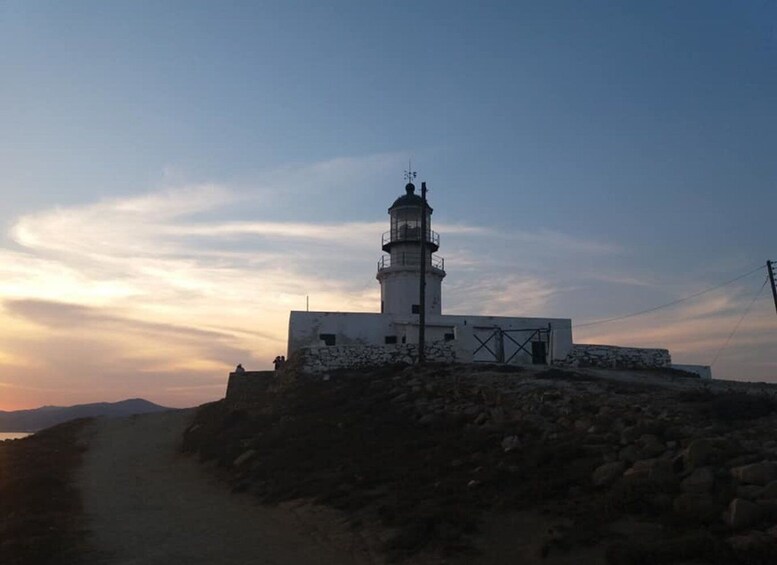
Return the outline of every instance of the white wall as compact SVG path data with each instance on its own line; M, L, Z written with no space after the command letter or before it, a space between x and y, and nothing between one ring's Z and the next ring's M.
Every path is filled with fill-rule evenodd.
M572 332L570 319L516 317L448 315L438 317L452 326L457 327L457 339L461 341L460 347L473 351L480 346L480 342L474 337L476 336L485 342L497 327L503 330L525 330L507 333L511 338L522 344L531 334L530 330L551 328L552 332L548 355L550 360L563 359L572 348ZM504 338L504 359L508 358L519 348L508 338ZM488 361L492 356L484 348L475 356L474 361ZM513 360L523 364L531 362L530 355L520 354ZM430 322L435 324L436 318L430 317ZM524 346L531 352L530 343Z
M378 273L377 277L381 284L381 300L383 304L383 312L403 316L412 314L412 305L419 303L420 294L419 283L419 272L417 268L391 267ZM426 280L426 309L427 315L435 314L440 316L442 308L441 298L442 292L442 277L433 270L428 270Z
M291 311L289 325L288 356L301 347L321 346L320 334L336 334L336 345L384 345L386 335L393 335L393 327L391 315L371 313L312 312Z
M290 314L288 355L301 347L321 346L320 333L336 334L336 345L384 345L386 336L395 335L398 343L414 343L418 342L418 315L394 316L387 314L316 312L302 312L294 311ZM472 352L480 345L475 336L485 341L498 328L505 330L531 330L552 328L552 340L549 346L548 356L550 360L564 359L572 347L571 319L527 318L484 316L429 315L427 319L426 338L429 343L443 341L446 334L453 333L459 353L456 358L464 361L472 358ZM505 360L519 348L506 337L504 341ZM512 338L521 343L531 335L530 331L509 333ZM474 361L493 361L492 355L481 349ZM529 354L522 353L513 359L513 363L531 363ZM525 346L531 352L530 343Z

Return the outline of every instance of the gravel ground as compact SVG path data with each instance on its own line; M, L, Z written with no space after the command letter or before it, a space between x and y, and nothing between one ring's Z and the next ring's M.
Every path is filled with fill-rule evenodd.
M189 565L206 564L308 564L355 563L354 556L322 545L301 532L293 514L284 509L263 507L244 497L234 495L195 460L179 453L180 438L193 417L193 410L181 410L122 419L98 420L84 432L84 440L89 444L77 481L82 494L93 553L87 557L87 563L104 564L156 564L185 563Z

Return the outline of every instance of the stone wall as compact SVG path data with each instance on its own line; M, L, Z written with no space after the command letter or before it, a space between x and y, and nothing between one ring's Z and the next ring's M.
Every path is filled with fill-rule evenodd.
M275 371L246 371L239 373L233 372L229 374L228 384L225 399L228 405L233 408L237 408L249 406L261 399L275 379Z
M569 354L562 360L554 364L569 367L596 367L630 369L665 368L671 366L671 359L668 349L652 349L621 347L605 345L594 345L574 344Z
M366 367L386 365L412 365L418 358L418 344L398 344L392 345L323 346L303 348L297 351L292 362L303 373L320 373L336 369ZM452 363L456 361L456 355L454 342L433 342L425 347L426 360L432 362Z
M672 364L670 368L677 370L697 375L702 379L707 380L712 379L712 371L710 366L702 365L680 364Z

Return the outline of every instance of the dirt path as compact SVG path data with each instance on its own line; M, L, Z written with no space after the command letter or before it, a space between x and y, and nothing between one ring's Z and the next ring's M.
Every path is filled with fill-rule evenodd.
M89 446L78 479L96 553L90 558L91 563L119 565L185 563L189 565L206 564L341 564L355 563L354 556L323 546L304 534L287 511L259 506L249 496L233 495L193 459L178 453L178 442L194 414L190 409L129 418L97 421L85 434Z

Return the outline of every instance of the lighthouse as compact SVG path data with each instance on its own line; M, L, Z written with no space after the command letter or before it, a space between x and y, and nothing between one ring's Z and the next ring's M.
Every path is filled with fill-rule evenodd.
M423 337L425 347L424 356L441 361L523 364L545 364L565 357L573 346L571 322L569 318L547 318L449 314L442 314L442 283L446 275L444 260L437 255L441 238L432 228L432 208L426 201L423 182L419 192L414 184L415 173L409 170L405 174L404 194L399 195L388 208L389 228L381 237L382 255L377 264L376 278L380 285L380 312L290 311L287 354L290 358L298 350L307 350L308 362L317 370L374 363L407 363L419 355L417 346ZM514 292L515 305L520 305L523 297ZM422 278L425 291L421 301Z
M440 237L431 228L432 209L426 201L424 183L419 196L413 183L415 172L405 171L405 193L395 199L389 210L390 229L383 233L381 243L384 254L377 263L377 279L380 284L380 312L290 311L287 354L290 358L299 351L297 362L302 372L318 373L336 369L413 363L425 360L447 363L481 363L549 365L558 362L573 366L639 367L660 368L669 366L671 359L668 350L573 344L571 318L442 314L442 283L446 275L444 260L436 254L440 246ZM500 308L519 307L524 299L519 289L512 289L505 282L503 299ZM699 374L703 378L712 378L709 366L679 365L680 370ZM424 300L420 300L421 287L425 287ZM421 303L426 307L422 316Z
M438 234L431 229L431 215L433 210L416 192L416 188L412 181L415 173L409 172L405 174L408 181L405 187L405 194L396 199L388 210L390 218L390 229L382 234L382 248L385 253L378 262L376 277L381 287L381 313L404 317L420 314L420 301L419 280L422 268L426 270L426 294L425 299L427 315L442 315L442 282L446 274L444 268L444 259L434 254L439 250L440 239ZM422 234L422 217L425 213L425 232ZM422 238L425 238L425 249L422 253Z

